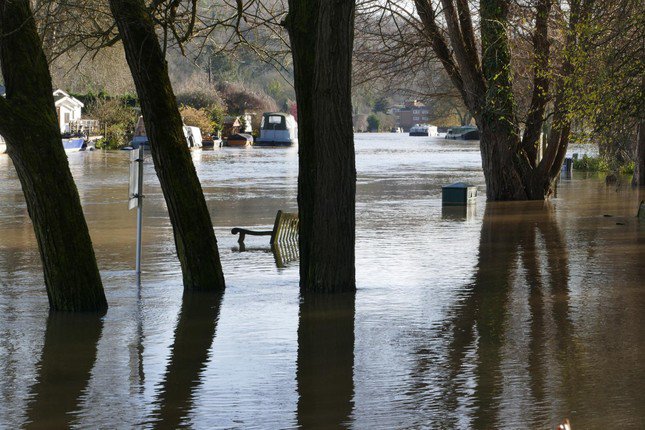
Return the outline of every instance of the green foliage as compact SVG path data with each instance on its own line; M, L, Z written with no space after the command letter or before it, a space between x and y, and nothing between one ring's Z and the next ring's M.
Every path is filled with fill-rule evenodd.
M605 157L590 157L585 155L581 158L573 161L573 166L574 170L590 172L616 172L622 175L634 175L635 164L632 160L616 167L613 159L610 163Z
M374 102L373 111L375 113L385 113L390 106L391 104L391 100L386 97L382 96L381 96Z
M644 21L641 3L634 0L628 0L624 2L600 2L587 19L577 25L576 35L580 42L568 55L573 65L580 72L571 76L567 95L568 109L570 118L578 127L578 133L584 140L597 142L602 156L615 166L627 166L633 155L633 148L636 141L636 130L645 109L645 98L643 94L643 75L645 71L645 63L642 55L643 25Z
M377 115L373 114L372 114L367 117L368 126L368 130L372 132L380 131L379 130L380 124L380 120Z
M223 127L224 119L226 115L226 111L224 106L220 105L212 105L208 110L210 119L214 130L221 130Z
M121 148L129 143L130 137L131 127L124 123L119 123L117 124L111 124L103 129L104 137L100 139L96 143L96 149L103 149L112 150Z
M583 157L578 159L573 159L573 166L574 170L586 171L593 172L605 172L610 171L610 166L604 158L600 157L590 157L584 154Z
M293 90L289 86L285 84L284 80L280 79L271 79L266 86L266 91L267 95L274 99L278 105L282 106L287 103L293 96Z
M137 114L133 107L129 105L128 98L101 98L97 97L89 105L87 111L88 116L99 121L99 126L104 138L97 142L97 147L107 149L116 149L126 145L129 141L130 137L130 133L133 129L137 120Z
M366 118L366 125L364 120L361 125L361 122L357 120L354 125L357 130L365 130L365 125L368 131L373 132L377 132L390 131L396 124L396 118L392 115L388 115L382 112L371 114Z
M635 171L635 161L631 161L620 167L619 172L623 175L633 175Z

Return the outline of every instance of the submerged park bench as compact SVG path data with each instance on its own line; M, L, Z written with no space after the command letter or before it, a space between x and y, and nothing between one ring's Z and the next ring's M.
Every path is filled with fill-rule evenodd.
M246 235L259 236L271 236L270 241L271 246L279 244L297 244L298 240L298 231L299 219L297 214L284 212L280 210L277 213L273 228L271 231L257 231L236 227L231 230L232 235L239 234L238 243L243 246Z

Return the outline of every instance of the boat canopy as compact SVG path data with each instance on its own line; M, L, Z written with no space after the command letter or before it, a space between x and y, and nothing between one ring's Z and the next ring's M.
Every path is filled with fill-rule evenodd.
M261 126L261 130L287 130L290 128L295 127L295 120L292 115L283 113L275 112L268 113L264 113L263 116Z

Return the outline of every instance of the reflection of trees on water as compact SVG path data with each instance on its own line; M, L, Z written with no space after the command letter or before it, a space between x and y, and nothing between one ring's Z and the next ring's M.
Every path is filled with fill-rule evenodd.
M32 397L27 406L27 429L69 428L75 419L73 413L78 410L82 395L88 384L97 354L97 345L102 332L103 322L100 316L90 314L52 313L48 316L42 355L38 368L37 382L32 388Z
M355 294L318 294L306 293L301 296L298 334L297 381L299 397L297 411L298 425L305 429L316 428L332 429L333 428L348 428L353 406L354 385L353 382Z
M524 295L528 297L528 321L522 335L528 347L528 361L526 365L529 378L528 386L534 406L531 421L545 425L552 419L544 405L552 403L550 397L556 395L554 390L564 387L564 396L567 402L574 400L576 356L572 346L573 327L569 317L569 294L568 287L569 271L566 245L549 204L525 202L522 203L489 203L486 208L481 231L478 264L474 282L463 301L456 310L452 325L453 336L448 347L449 386L446 400L452 411L457 407L460 394L467 390L459 386L458 377L470 359L469 352L476 351L473 365L474 385L472 396L474 412L472 428L490 428L498 425L505 380L505 376L512 378L517 375L503 375L507 370L503 369L504 348L509 346L509 324L514 312L521 312L522 305L510 301L514 288L525 288ZM549 357L555 357L561 371L559 387L549 387L547 377L554 375L548 368ZM553 322L555 343L550 346L547 331L549 311ZM570 411L573 405L567 404L566 409Z
M176 428L186 426L185 420L193 406L193 395L195 390L201 383L200 377L209 359L208 354L214 340L223 294L215 293L184 293L182 305L175 333L170 359L157 400L153 418L157 428Z

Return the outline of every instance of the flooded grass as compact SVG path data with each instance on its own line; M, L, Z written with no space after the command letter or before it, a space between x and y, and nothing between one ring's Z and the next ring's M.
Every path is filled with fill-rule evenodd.
M169 222L152 165L146 164L143 281L138 287L134 273L135 212L127 212L127 152L69 153L111 307L104 318L49 315L36 243L16 176L7 155L0 155L0 413L0 428L353 428L552 428L567 416L576 428L641 428L645 416L645 252L645 226L634 217L645 192L621 186L607 187L598 177L577 172L559 184L558 197L549 202L485 203L478 147L472 143L386 134L357 136L357 294L323 298L298 295L297 253L278 266L265 237L248 237L243 251L229 231L236 226L270 230L277 210L296 211L297 149L222 149L192 152L212 216L228 283L224 295L184 295ZM481 197L466 210L441 208L441 185L463 180L479 186Z

